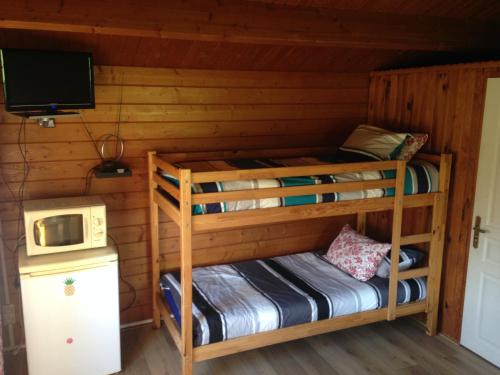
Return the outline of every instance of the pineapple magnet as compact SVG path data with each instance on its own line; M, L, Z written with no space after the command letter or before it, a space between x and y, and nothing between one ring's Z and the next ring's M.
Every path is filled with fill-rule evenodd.
M75 294L75 287L74 285L75 281L76 280L70 277L64 280L65 287L64 288L64 292L66 296L71 296Z

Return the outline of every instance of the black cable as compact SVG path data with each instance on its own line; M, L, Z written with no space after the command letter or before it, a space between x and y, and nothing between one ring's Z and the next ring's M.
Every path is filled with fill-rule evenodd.
M121 309L120 308L120 312L123 312L127 310L132 307L135 303L137 298L137 292L134 286L129 282L125 279L123 277L121 273L119 260L118 263L119 270L118 271L120 280L125 284L126 284L129 289L129 291L133 293L133 297L131 301L128 305ZM114 244L117 250L118 253L119 251L119 247L117 241L109 234L107 234L108 238L110 238Z
M104 160L103 156L99 150L97 143L94 139L82 115L79 116L83 127L87 135L91 141L98 156L101 161L105 161Z
M21 224L23 220L23 216L25 187L30 171L30 166L28 158L28 150L26 132L26 118L22 118L19 128L17 140L17 145L21 156L23 161L23 177L20 185L18 189L18 202L19 210L17 224L17 238L19 239L21 236L21 230L22 232ZM17 243L15 251L18 249L19 243Z
M84 187L83 191L83 195L88 195L90 192L91 187L92 179L95 174L96 167L94 166L88 170L86 174Z
M120 130L122 118L122 113L123 95L124 87L123 83L124 79L124 75L122 73L121 81L121 85L120 98L119 107L118 120L115 131L115 137L116 141L115 148L115 159L118 154L118 141L120 138Z
M27 119L23 118L20 125L18 133L17 144L20 154L23 160L23 179L19 187L18 192L18 200L21 205L24 198L24 193L25 183L29 174L30 170L30 166L28 160L28 153L26 137L26 120Z

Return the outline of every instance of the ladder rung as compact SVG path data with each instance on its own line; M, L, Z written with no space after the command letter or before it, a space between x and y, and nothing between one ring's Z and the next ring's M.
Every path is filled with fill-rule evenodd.
M401 245L406 245L422 243L429 242L432 240L432 233L422 233L420 234L402 236L400 241Z
M417 268L399 272L398 275L398 280L404 280L408 279L421 277L429 275L428 274L429 268L427 267L420 267L422 268Z

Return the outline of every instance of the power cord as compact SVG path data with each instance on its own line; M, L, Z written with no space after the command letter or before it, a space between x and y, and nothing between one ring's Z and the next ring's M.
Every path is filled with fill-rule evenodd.
M118 155L118 140L121 139L120 132L122 117L122 111L123 99L124 87L123 82L124 84L124 76L123 72L121 78L120 95L119 110L118 117L118 121L115 128L115 134L114 134L116 141L117 139L115 146L115 155ZM122 142L122 154L123 152L123 140Z
M101 161L104 161L104 159L100 151L96 141L93 136L85 120L84 119L82 114L80 114L79 117L81 121L81 123L87 135L91 141L98 156Z
M88 170L86 174L84 187L82 195L88 195L90 192L91 187L92 179L95 174L96 167L94 166Z
M133 293L133 297L131 301L128 305L121 309L120 308L120 312L123 312L129 309L135 304L137 297L137 292L134 286L129 282L125 279L123 277L121 273L120 264L118 261L119 268L118 273L119 271L119 277L121 281L125 284L126 284L129 289L129 291ZM109 234L107 234L108 238L111 239L118 252L119 252L119 247L117 241Z

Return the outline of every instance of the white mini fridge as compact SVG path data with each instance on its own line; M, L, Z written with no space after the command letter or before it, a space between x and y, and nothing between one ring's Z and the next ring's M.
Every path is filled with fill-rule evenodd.
M102 248L28 257L24 248L19 250L19 265L29 375L104 375L121 371L119 300L118 256L115 249L111 247Z

